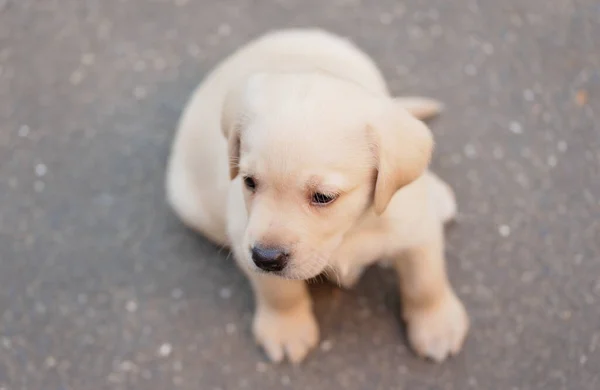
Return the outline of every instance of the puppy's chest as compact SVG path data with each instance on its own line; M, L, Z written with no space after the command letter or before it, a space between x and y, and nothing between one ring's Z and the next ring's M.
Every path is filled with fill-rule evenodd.
M371 265L376 264L382 267L387 268L391 266L390 260L386 258L368 257L358 258L360 257L349 257L347 261L338 265L335 273L337 280L335 281L345 288L351 288L356 285L364 273Z

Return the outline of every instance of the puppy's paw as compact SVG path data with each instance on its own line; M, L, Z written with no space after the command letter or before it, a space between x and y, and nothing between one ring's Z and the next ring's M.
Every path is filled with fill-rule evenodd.
M405 317L408 327L408 338L411 345L417 354L423 357L431 359L436 362L441 362L450 356L457 354L462 347L469 328L469 320L463 304L459 300L453 293L449 293L447 297L436 305L425 309L413 309L405 313Z
M253 325L253 332L256 340L263 348L270 360L279 364L287 355L288 360L293 363L299 363L305 358L309 351L317 345L319 338L319 329L315 318L310 306L301 305L301 307L287 311L278 311L268 308L259 308L255 314Z

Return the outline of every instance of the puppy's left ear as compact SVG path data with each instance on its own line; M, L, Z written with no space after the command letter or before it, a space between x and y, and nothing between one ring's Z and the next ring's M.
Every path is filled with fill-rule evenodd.
M433 138L430 130L424 123L413 116L403 107L401 102L391 99L383 103L383 107L379 107L368 128L375 150L377 174L374 192L374 211L379 215L383 213L391 199L399 189L415 180L424 173L428 166L433 152Z
M230 179L232 180L239 174L239 166L241 135L241 130L243 119L241 112L241 88L234 88L228 92L224 99L221 114L221 131L227 140L228 148L230 175Z

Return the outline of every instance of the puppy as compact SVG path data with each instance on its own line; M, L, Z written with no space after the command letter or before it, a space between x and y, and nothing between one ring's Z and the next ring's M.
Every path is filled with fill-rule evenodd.
M272 32L247 44L218 65L195 91L182 116L168 163L166 186L168 202L183 222L219 245L230 248L237 263L251 283L256 303L252 333L272 361L278 362L286 358L299 363L318 342L319 333L305 281L324 273L343 286L352 287L365 267L377 261L391 262L398 276L403 314L412 348L420 355L439 362L460 350L469 326L467 313L451 287L445 270L443 224L454 216L457 209L451 189L428 170L433 144L431 132L421 120L436 114L441 108L437 102L423 98L391 98L380 71L368 56L347 40L323 31L298 29Z

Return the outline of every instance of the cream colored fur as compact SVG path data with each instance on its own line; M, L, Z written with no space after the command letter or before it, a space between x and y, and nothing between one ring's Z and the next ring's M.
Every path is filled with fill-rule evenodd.
M252 284L256 303L253 327L255 337L272 361L301 361L318 342L318 328L304 280L324 273L345 287L353 286L366 266L382 260L393 264L398 276L404 318L412 348L420 355L440 362L461 349L469 324L466 312L451 287L445 270L443 223L453 218L457 209L451 188L427 169L433 148L432 134L421 120L439 113L442 105L431 99L412 97L392 98L376 65L361 51L347 40L319 30L288 30L271 33L247 44L218 65L195 91L184 112L172 147L166 182L169 203L182 221L217 244L231 248L237 263ZM291 251L288 267L276 274L259 272L249 251L256 244L274 245ZM339 196L328 206L317 205L311 199L315 191ZM244 185L245 176L255 180L255 190Z

